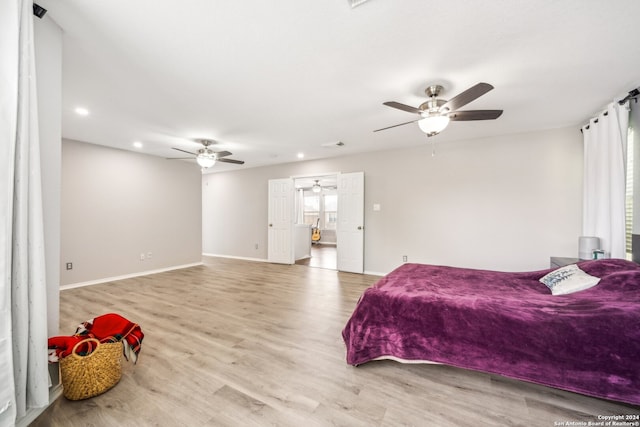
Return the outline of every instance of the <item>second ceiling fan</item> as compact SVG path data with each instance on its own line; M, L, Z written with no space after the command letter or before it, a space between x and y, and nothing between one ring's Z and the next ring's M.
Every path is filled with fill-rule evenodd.
M244 161L226 158L228 156L232 155L232 152L224 151L215 152L208 147L217 143L213 140L201 139L196 141L204 146L204 148L199 149L196 153L173 147L172 149L195 156L195 159L200 166L204 169L211 167L217 162L221 162L239 164L244 164Z
M446 128L450 121L464 121L487 120L496 119L501 116L503 110L476 110L458 111L458 109L466 105L493 89L493 86L487 83L478 83L448 101L437 98L443 89L441 85L431 85L424 90L429 99L418 107L413 107L393 101L383 103L384 105L407 112L419 115L420 118L407 122L375 130L376 132L412 123L417 122L421 130L429 136L436 135Z

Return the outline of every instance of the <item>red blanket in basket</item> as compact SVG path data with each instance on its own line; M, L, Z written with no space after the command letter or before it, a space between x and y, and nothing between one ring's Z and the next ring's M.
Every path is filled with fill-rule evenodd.
M87 338L93 338L97 339L101 342L114 342L126 340L126 345L123 341L123 354L127 360L132 360L136 364L138 355L144 335L139 325L115 313L109 313L84 322L78 326L74 335L70 336L59 336L48 338L49 358L49 362L56 362L61 358L71 354L74 346L79 342ZM85 343L76 348L76 353L81 354L89 354L93 349L91 343Z

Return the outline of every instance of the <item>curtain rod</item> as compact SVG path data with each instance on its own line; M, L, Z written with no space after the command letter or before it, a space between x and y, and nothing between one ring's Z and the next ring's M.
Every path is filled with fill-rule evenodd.
M640 88L636 88L629 92L627 96L619 101L618 100L619 105L623 105L626 102L631 99L635 99L637 103L637 98L640 94ZM609 114L606 110L604 113L605 116ZM594 123L598 123L598 119L596 118L594 122ZM586 129L589 129L589 125L586 125ZM582 127L579 132L583 133Z
M627 101L630 99L633 99L639 96L640 94L640 88L636 88L629 92L627 96L619 101L617 102L621 105L622 105Z

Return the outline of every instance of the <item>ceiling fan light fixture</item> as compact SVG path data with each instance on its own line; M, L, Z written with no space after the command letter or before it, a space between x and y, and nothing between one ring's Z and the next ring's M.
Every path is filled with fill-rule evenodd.
M190 157L187 159L195 159L197 163L203 170L211 167L218 162L237 164L241 165L245 163L244 161L228 158L232 153L228 151L214 151L207 147L215 143L215 141L209 140L195 140L205 147L194 152L174 147L171 148L194 157ZM174 157L170 159L183 159L185 157L179 158Z
M432 115L418 121L418 125L422 132L423 132L429 136L433 136L439 133L445 129L448 125L450 120L448 116L442 115Z
M319 184L318 180L315 180L315 184L312 187L312 191L315 193L320 193L322 190L321 186Z
M200 166L205 169L213 166L216 162L216 157L214 153L201 153L197 155L196 160L199 166Z

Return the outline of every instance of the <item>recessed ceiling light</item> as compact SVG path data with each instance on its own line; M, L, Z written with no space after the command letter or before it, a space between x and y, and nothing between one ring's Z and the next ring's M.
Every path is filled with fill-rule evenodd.
M304 158L304 153L301 152L297 154L297 158L301 159Z
M133 144L134 147L139 149L143 147L143 146L142 142L138 141L134 141Z
M86 116L89 115L89 110L83 107L78 107L74 109L75 113L82 116Z

